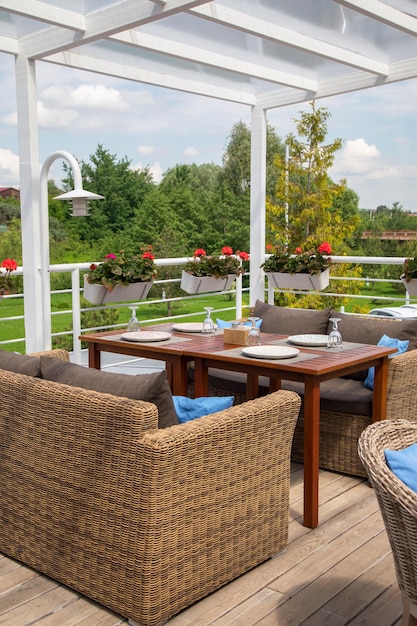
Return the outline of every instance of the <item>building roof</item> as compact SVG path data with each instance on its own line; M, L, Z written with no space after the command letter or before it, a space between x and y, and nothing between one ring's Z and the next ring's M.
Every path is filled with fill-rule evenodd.
M261 107L267 109L417 77L417 2L410 0L83 0L31 0L0 0L0 51L24 57L136 81Z

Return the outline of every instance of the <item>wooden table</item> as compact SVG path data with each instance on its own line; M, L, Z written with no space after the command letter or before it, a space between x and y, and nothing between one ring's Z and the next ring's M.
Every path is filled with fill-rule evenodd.
M131 343L120 339L120 331L107 332L82 336L89 344L89 367L100 368L100 352L104 351L163 360L166 364L168 378L174 395L187 395L187 366L190 361L195 361L195 396L204 396L208 394L208 368L214 368L247 373L247 399L257 397L259 376L270 377L270 391L279 390L282 379L300 381L304 384L304 525L314 529L318 524L320 383L374 366L375 372L372 421L383 420L386 416L386 404L388 357L395 349L363 344L346 344L342 350L329 350L325 348L299 347L301 353L295 358L279 360L252 359L241 354L241 348L224 344L222 333L218 331L215 336L175 333L168 342L143 343ZM281 335L261 334L262 344L286 344L286 337ZM169 325L159 325L153 329L164 330L170 329Z
M98 333L86 334L79 338L88 343L88 366L99 370L101 366L101 352L107 352L137 357L141 357L164 361L166 366L167 376L173 395L188 395L187 370L188 360L184 357L183 350L185 338L179 335L173 334L173 338L169 342L137 343L129 342L121 338L122 330ZM171 331L171 325L160 325L151 329L155 330Z

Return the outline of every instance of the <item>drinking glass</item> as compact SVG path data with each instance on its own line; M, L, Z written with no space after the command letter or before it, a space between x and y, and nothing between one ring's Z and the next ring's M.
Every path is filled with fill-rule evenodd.
M260 333L260 329L256 327L256 321L260 319L257 317L248 317L248 318L252 323L252 325L250 329L247 337L246 344L248 346L256 346L261 345Z
M333 324L333 328L329 334L328 339L327 348L334 348L338 349L342 348L343 344L342 338L341 334L338 329L338 323L342 320L339 318L330 318L330 320Z
M203 307L206 312L206 316L203 322L202 330L202 334L208 335L212 335L215 334L215 325L211 317L211 311L213 311L213 307Z
M137 320L136 312L137 306L130 306L129 308L131 309L132 313L128 323L127 330L127 332L136 332L140 331L140 324L138 318Z

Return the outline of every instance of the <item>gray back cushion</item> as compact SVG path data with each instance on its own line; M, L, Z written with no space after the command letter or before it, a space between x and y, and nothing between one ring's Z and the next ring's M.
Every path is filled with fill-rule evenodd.
M74 364L50 357L41 356L41 376L45 379L87 389L111 394L117 396L154 403L158 409L158 428L165 428L179 423L165 371L148 374L135 375L115 374Z
M310 333L315 334L326 334L331 308L321 310L301 309L289 308L271 305L257 300L254 309L254 316L262 318L263 321L261 327L262 332L290 335Z
M378 317L362 317L351 314L341 313L333 310L331 316L341 319L338 326L344 340L349 342L366 343L376 345L384 334L390 337L402 340L409 340L409 345L408 350L417 349L417 320L401 320Z
M36 377L40 377L40 358L36 356L23 355L6 351L0 350L0 369Z

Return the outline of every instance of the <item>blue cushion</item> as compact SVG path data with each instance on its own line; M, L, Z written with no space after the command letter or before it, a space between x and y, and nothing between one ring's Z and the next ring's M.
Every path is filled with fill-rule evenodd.
M387 464L395 475L410 488L417 493L417 443L412 445L400 450L392 450L386 449L384 451Z
M401 340L387 336L388 335L383 335L378 342L377 346L393 347L397 347L397 352L389 355L389 359L396 355L401 354L407 351L409 344L409 340ZM372 390L374 387L374 367L370 367L368 371L368 375L364 382L364 385Z
M228 328L232 328L232 321L225 321L218 318L216 320L217 327L220 329ZM249 321L246 321L238 324L251 327L253 322ZM260 328L262 323L262 319L258 319L256 322L256 328Z
M209 397L201 397L193 399L183 396L173 396L174 405L180 424L197 418L229 408L233 405L234 398L233 396Z

